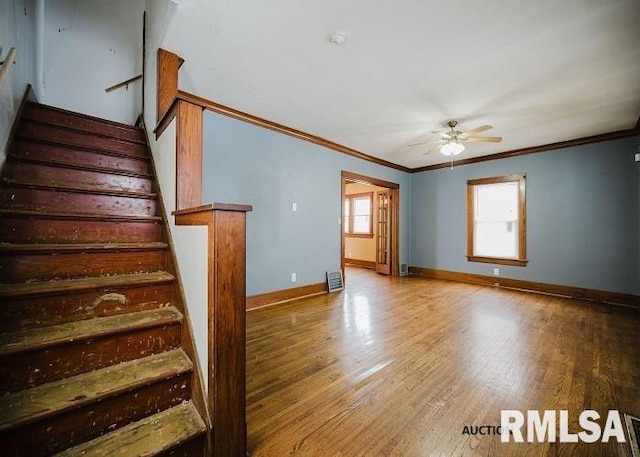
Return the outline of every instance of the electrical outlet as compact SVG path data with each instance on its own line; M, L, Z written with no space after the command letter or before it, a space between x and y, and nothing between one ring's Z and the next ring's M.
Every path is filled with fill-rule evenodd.
M493 275L495 276L499 276L500 274L499 268L494 268L493 271Z
M291 273L291 282L296 282L297 280L297 274L295 273Z

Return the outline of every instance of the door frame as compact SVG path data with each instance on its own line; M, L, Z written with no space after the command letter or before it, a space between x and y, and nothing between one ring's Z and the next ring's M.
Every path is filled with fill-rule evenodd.
M341 213L341 223L340 227L341 237L340 249L341 267L343 277L346 283L345 268L345 235L342 223L344 220L344 201L346 193L346 187L347 182L354 182L372 185L389 189L389 194L391 199L390 214L390 234L391 238L390 247L391 276L399 276L400 271L399 256L399 214L400 186L399 184L369 176L342 170L341 175L341 199L340 203Z

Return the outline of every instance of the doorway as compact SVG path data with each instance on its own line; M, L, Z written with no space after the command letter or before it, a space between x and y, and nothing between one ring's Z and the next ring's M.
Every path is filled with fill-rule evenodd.
M370 268L383 275L399 276L399 185L391 182L342 170L342 188L341 192L342 210L341 251L341 269L346 281L346 275L345 264L350 264ZM371 251L366 255L361 255L364 259L354 259L347 250L347 244L352 251L352 246L356 247L355 240L368 239ZM364 212L358 212L358 208L368 208L368 220ZM364 240L359 242L361 247L367 244ZM348 187L357 191L347 192ZM369 223L370 231L365 225Z

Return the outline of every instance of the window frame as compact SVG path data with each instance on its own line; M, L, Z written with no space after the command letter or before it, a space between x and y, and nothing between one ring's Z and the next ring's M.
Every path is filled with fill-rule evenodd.
M374 216L373 197L374 192L365 192L353 194L345 195L345 202L349 202L349 211L348 222L345 226L347 230L345 232L343 227L344 234L346 237L357 238L373 238L374 235L373 230L373 220ZM355 208L354 200L363 198L368 197L370 203L369 226L369 231L366 233L353 233L354 221L354 206ZM343 218L346 218L346 214L343 214Z
M467 261L476 262L498 264L525 267L528 262L526 255L526 174L513 174L502 176L467 180ZM495 184L509 183L516 182L518 185L518 258L502 257L479 256L474 254L475 226L475 194L477 186Z

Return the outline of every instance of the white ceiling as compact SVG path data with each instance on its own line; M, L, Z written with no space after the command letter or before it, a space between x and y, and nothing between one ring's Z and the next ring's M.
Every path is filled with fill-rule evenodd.
M470 143L459 159L468 158L632 128L640 115L640 0L487 0L480 2L457 0L398 0L392 1L346 0L237 0L233 1L173 0L174 10L162 45L186 59L180 73L181 89L246 112L274 121L383 159L412 168L446 162L447 158L437 151L424 157L425 148L405 146L410 143L438 139L430 132L444 127L448 119L458 119L462 131L487 123L496 127L485 135L499 135L505 139L499 144ZM334 30L346 30L349 40L342 46L331 45L327 36Z

